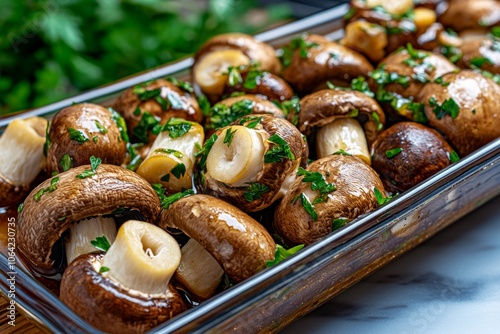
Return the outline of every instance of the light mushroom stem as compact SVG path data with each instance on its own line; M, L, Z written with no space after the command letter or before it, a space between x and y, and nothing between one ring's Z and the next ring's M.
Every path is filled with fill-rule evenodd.
M204 140L204 131L202 125L193 122L190 131L179 137L175 138L171 138L168 132L161 132L156 138L147 156L138 168L136 172L147 180L150 184L160 183L165 187L177 192L192 187L192 177L194 170L194 164L197 143L201 147Z
M103 273L102 267L106 267L106 271L103 274L121 283L125 288L138 291L150 295L166 294L168 289L168 284L172 276L179 265L181 257L181 252L178 244L174 238L170 236L167 232L156 226L145 222L130 220L125 223L120 227L115 241L109 249L104 258L101 269Z
M15 119L11 122L0 139L0 175L9 180L14 184L23 186L28 185L33 181L40 172L44 164L43 147L45 140L44 132L47 121L38 117L34 117L25 120Z
M250 60L241 50L231 49L212 51L200 59L194 67L194 78L196 82L206 94L222 94L223 90L228 78L227 72L229 67L236 67L242 65L248 65Z
M182 256L180 264L175 274L176 279L180 282L190 291L196 295L203 298L208 298L214 294L222 279L224 272L222 268L209 252L194 239L190 239L181 249Z
M317 157L322 158L342 150L361 159L369 165L371 160L365 135L363 129L357 120L352 118L339 118L319 129L317 134L316 141Z
M69 230L69 238L65 245L67 264L70 264L74 259L83 254L91 253L96 251L96 248L90 242L98 237L106 236L105 237L111 245L114 241L117 233L116 224L113 218L104 218L98 215L98 217L82 220L72 225Z
M245 184L254 180L263 167L265 150L266 150L264 142L267 136L265 132L241 126L228 126L219 135L208 155L207 160L207 173L214 179L218 181L234 187L245 186ZM231 131L231 140L227 140L228 136L227 131Z

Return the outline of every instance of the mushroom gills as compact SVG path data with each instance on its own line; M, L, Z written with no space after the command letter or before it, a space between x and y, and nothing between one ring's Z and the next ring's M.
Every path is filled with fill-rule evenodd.
M366 139L363 129L357 120L352 118L339 118L319 129L317 134L316 141L317 157L322 158L342 150L349 154L356 156L361 159L370 166L370 156Z
M182 255L180 264L175 274L175 278L191 292L198 296L206 299L212 296L217 288L221 283L224 272L222 268L209 252L194 239L191 239L182 247L181 252Z
M241 50L231 49L225 49L210 52L199 60L194 69L194 79L204 92L208 94L222 94L228 77L228 67L236 67L242 65L246 65L250 64L250 60Z
M202 146L204 139L204 131L202 126L197 123L191 123L191 128L188 132L181 136L176 138L171 138L168 132L161 132L156 138L147 156L138 168L136 172L147 180L150 184L160 183L165 187L177 192L192 187L192 176L194 169L195 154L197 145Z
M122 284L126 288L150 295L163 295L167 293L170 279L179 265L181 258L181 250L176 240L165 231L158 227L149 223L135 220L126 221L120 228L115 241L109 249L104 258L101 269L105 266L107 271L102 274Z
M81 255L96 252L97 249L90 242L98 237L106 236L105 237L111 245L114 241L117 233L116 224L113 218L109 217L105 218L101 216L92 218L85 219L73 224L69 230L69 237L65 244L67 264L69 264L76 258Z
M214 179L218 181L234 187L245 186L245 184L254 180L263 167L265 150L264 137L268 135L263 131L248 128L244 126L227 126L220 134L207 157L207 173Z
M23 120L19 119L14 119L9 125L0 139L0 175L9 180L14 184L24 186L29 185L36 177L40 172L43 167L45 159L43 155L43 146L45 142L45 138L44 133L47 122L46 120L38 117L34 117Z

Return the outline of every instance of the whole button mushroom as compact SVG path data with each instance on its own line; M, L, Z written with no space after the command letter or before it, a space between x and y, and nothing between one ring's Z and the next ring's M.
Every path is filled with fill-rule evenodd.
M105 108L96 104L86 103L71 106L63 109L56 114L51 122L47 138L47 164L46 168L48 173L67 171L70 168L88 164L90 157L95 156L101 158L104 163L108 164L119 165L124 161L126 153L126 143L122 138L120 130L114 120L111 112Z
M179 264L181 255L177 241L163 230L158 227L145 222L132 220L126 222L120 227L116 240L105 254L88 254L80 256L68 266L64 273L61 283L60 299L71 309L89 323L97 328L110 333L143 333L187 309L181 295L168 283Z
M43 153L43 149L45 141L45 130L47 126L47 121L39 117L24 119L14 119L7 127L0 139L0 208L19 203L26 196L30 189L30 185L41 171L45 163L45 159Z
M490 27L497 25L500 21L500 3L495 0L450 0L448 7L438 18L438 21L442 23L445 27L450 28L458 32L461 32L467 30L475 30L484 31Z
M500 74L500 42L497 37L491 36L487 37L465 41L460 48L462 56L456 64L462 68L472 68L488 72L492 74Z
M193 93L193 90L190 84L173 78L160 79L137 85L126 90L120 95L113 105L113 108L123 116L126 121L128 130L132 141L147 144L154 141L155 135L151 133L152 128L158 124L165 124L170 118L182 118L186 120L201 123L203 116L196 98Z
M235 68L239 66L247 66L251 64L258 64L261 70L277 74L280 70L281 66L273 48L269 45L262 42L258 41L252 36L240 33L228 33L216 36L207 41L198 51L195 55L195 62L192 69L194 84L196 89L198 89L207 96L210 101L214 102L220 99L226 86L229 76L229 67Z
M373 70L372 65L361 55L355 51L331 41L320 35L305 35L292 40L288 45L282 47L282 53L281 60L283 64L282 76L294 89L298 93L303 95L315 90L319 87L323 87L327 81L348 85L351 80L360 76L367 77L369 72Z
M70 237L66 244L66 251L68 263L79 255L90 252L95 251L90 241L103 234L111 241L115 239L116 227L113 218L108 218L115 210L125 208L138 210L147 221L155 222L160 212L160 202L156 193L146 180L133 172L118 166L110 165L99 165L92 159L92 165L85 165L73 168L49 179L34 188L25 200L20 210L17 223L17 237L18 249L34 267L43 270L51 270L53 265L52 250L54 245L65 231L70 230Z
M240 282L265 269L267 261L272 261L275 255L276 245L273 239L264 227L252 218L237 208L222 200L206 195L199 194L191 196L184 197L175 202L162 212L160 228L173 227L180 229L203 246L216 260L234 282Z
M381 102L384 109L392 121L401 119L402 117L419 122L425 121L422 117L420 109L412 108L413 98L417 96L426 83L434 81L445 74L459 69L454 65L444 56L425 51L415 50L411 45L407 45L407 47L398 52L393 53L381 61L377 69L370 74L371 80L371 85L377 93L377 99Z
M203 192L223 199L235 205L246 212L256 212L268 207L274 202L283 196L292 180L299 165L305 166L308 154L307 144L301 133L288 120L267 115L251 115L236 121L231 125L217 130L208 141L210 147L205 143L200 162L200 167L204 169L203 182Z
M374 170L378 172L384 184L386 190L395 193L400 193L407 190L451 164L458 157L451 147L438 132L421 124L412 122L400 122L381 133L373 144L371 149L372 155L372 166Z
M375 190L384 195L384 187L376 172L357 157L343 155L333 155L317 160L310 164L307 170L299 170L299 176L292 184L289 191L282 200L275 211L274 224L275 229L285 240L289 245L302 244L310 244L349 222L353 219L378 207Z
M368 148L382 130L385 123L385 116L381 108L374 99L359 91L336 89L328 89L319 91L306 96L300 100L300 110L298 114L291 114L288 116L295 119L299 130L308 137L317 129L315 140L316 146L316 154L318 158L327 156L341 150L359 157L368 164L370 164L370 156Z
M441 81L446 82L446 86L436 83L429 83L422 90L417 99L425 105L425 114L428 120L428 125L441 133L457 152L459 156L463 157L500 136L500 110L498 106L498 97L500 97L500 86L490 79L470 70L463 70L457 73L450 73L443 76Z

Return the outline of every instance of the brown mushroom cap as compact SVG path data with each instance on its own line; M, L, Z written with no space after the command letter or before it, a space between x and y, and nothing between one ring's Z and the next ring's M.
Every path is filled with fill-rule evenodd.
M372 168L379 173L386 190L393 192L403 192L436 173L450 164L450 156L453 150L451 147L438 132L421 124L412 122L401 122L394 125L380 134L372 145ZM395 153L400 149L400 153Z
M256 40L253 36L241 33L227 33L225 34L221 34L210 39L200 47L195 56L195 63L199 62L199 60L207 54L214 51L229 49L236 49L241 50L250 60L260 64L260 69L274 73L279 73L281 66L279 60L276 56L275 51L270 45Z
M51 122L49 131L50 145L47 152L47 164L46 168L48 173L64 171L61 160L66 153L72 158L72 166L75 167L88 164L90 156L95 156L101 158L103 163L110 164L119 165L124 161L126 153L126 143L122 140L119 128L113 120L112 115L106 108L95 104L83 103L64 108L56 114ZM71 138L71 133L69 129L75 130L83 136L84 142L76 140Z
M497 105L500 97L500 86L493 81L471 70L463 70L457 73L448 73L441 78L450 84L445 87L436 83L430 83L425 86L419 95L417 100L424 103L429 126L439 131L444 137L455 149L461 157L465 156L475 150L500 136L500 110ZM449 113L449 108L445 108L446 114L439 120L437 116L443 104L447 100L459 106L458 113L454 119ZM433 97L438 106L430 106Z
M456 64L462 68L471 68L473 65L478 67L493 74L500 74L500 50L497 48L500 42L485 37L485 38L470 40L465 41L460 48L462 55L461 59Z
M295 159L291 160L283 158L280 162L264 163L262 170L258 173L256 179L251 183L257 183L267 186L269 190L261 195L261 197L250 202L245 198L245 194L248 190L247 187L232 187L227 185L212 178L208 172L205 175L204 193L223 199L246 212L254 212L262 210L270 206L273 202L277 200L282 191L282 187L289 176L300 166L306 166L308 155L308 146L298 129L285 119L267 115L255 115L263 118L255 128L257 130L263 129L270 136L276 134L280 136L283 140L287 142ZM219 136L226 128L222 128L214 133ZM232 124L240 124L238 120ZM268 143L267 146L266 151L270 148Z
M383 127L377 124L385 125L385 114L374 99L361 92L352 90L332 89L326 89L308 95L301 99L297 122L298 129L305 135L309 135L314 127L321 127L326 125L338 118L346 117L355 117L363 127L369 145L374 141L377 134L381 132ZM352 112L356 110L359 111L353 116ZM374 114L378 116L378 121L375 119ZM291 117L297 117L294 115L289 115Z
M274 226L277 232L290 244L309 244L329 234L332 230L332 225L335 219L343 218L351 220L378 207L373 188L377 188L383 195L384 187L376 172L358 158L352 156L338 155L332 155L312 162L306 170L313 172L319 172L325 178L326 182L335 184L336 190L328 194L326 201L314 205L318 217L315 222L304 208L301 201L300 197L303 192L312 204L319 192L311 190L311 183L302 181L304 177L300 176L292 184L289 191L278 206L275 212Z
M265 268L267 261L273 261L275 254L276 244L265 228L252 218L237 208L222 200L206 195L199 194L182 198L170 205L168 209L164 210L161 217L160 227L164 228L168 226L178 228L201 244L217 261L233 281L239 282L255 274Z
M85 254L74 260L65 270L61 283L60 298L67 306L93 326L101 330L112 333L133 333L144 332L168 320L178 314L186 310L186 306L180 294L169 284L165 295L152 296L130 291L111 279L105 277L96 270L96 266L100 267L104 254Z
M63 233L73 223L88 217L109 214L119 207L137 209L150 222L155 222L160 210L159 198L149 183L137 174L124 168L118 166L102 164L95 170L95 175L81 179L76 176L87 170L91 170L91 165L80 166L69 170L43 182L33 189L26 199L22 210L19 214L17 224L17 239L19 250L34 266L44 269L52 269L53 261L50 257L53 246ZM35 196L46 188L45 192L41 197ZM55 183L55 188L50 191L51 184Z
M142 85L147 91L160 90L160 97L168 102L168 107L165 111L162 106L153 98L140 101L138 94L133 92L137 86L127 89L114 103L113 108L123 116L127 123L127 127L130 135L134 138L133 133L134 129L139 123L145 112L147 112L158 119L162 124L166 123L170 118L182 118L186 120L202 123L203 115L195 97L172 82L164 79L159 79ZM138 107L141 112L136 112ZM155 138L150 138L151 143Z
M447 10L443 14L438 17L438 21L442 23L445 27L450 28L458 32L460 32L468 29L485 31L489 27L497 25L500 21L500 2L493 0L450 0Z
M372 65L361 55L357 52L329 40L322 36L316 35L308 35L302 37L306 43L312 43L311 47L305 49L306 57L300 48L293 50L293 54L289 65L283 68L282 76L298 93L303 94L313 91L318 86L323 84L327 81L350 83L352 79L362 76L367 77L368 73L373 69Z

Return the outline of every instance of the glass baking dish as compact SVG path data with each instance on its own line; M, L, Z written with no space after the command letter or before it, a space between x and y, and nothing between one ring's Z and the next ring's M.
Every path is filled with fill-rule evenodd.
M334 296L393 259L414 247L448 225L500 194L500 139L497 139L430 178L373 212L360 217L350 224L302 250L294 256L275 266L264 271L153 329L149 333L213 332L218 333L275 332ZM52 332L100 333L67 308L57 297L22 268L15 268L17 307L41 329ZM0 133L14 117L27 117L37 115L50 118L56 111L75 102L91 101L105 104L124 89L142 82L170 75L186 78L193 61L191 57L175 62L62 101L0 120ZM346 4L258 35L259 39L278 45L293 36L306 31L327 35L331 39L341 38L342 16L349 10ZM9 290L8 277L13 273L6 256L0 253L0 292L6 297Z

